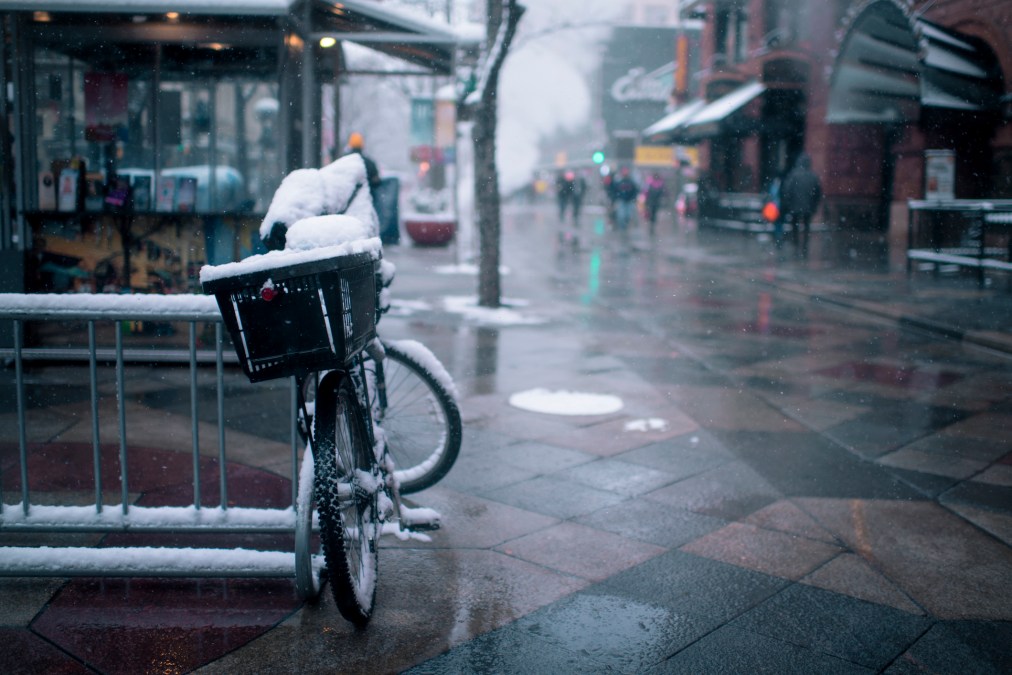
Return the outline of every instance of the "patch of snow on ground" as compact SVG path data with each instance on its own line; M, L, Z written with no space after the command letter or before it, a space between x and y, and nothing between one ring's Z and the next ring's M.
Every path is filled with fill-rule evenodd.
M479 268L476 264L468 263L462 263L458 264L435 266L434 271L439 274L450 275L456 274L476 276L479 272ZM500 266L500 275L508 275L510 272L509 268L505 266Z
M587 415L603 415L612 413L622 409L623 405L621 398L612 395L564 391L553 391L541 388L537 388L512 394L508 402L514 407L529 411L549 414L578 416Z
M511 301L503 300L504 306L493 309L478 306L476 296L450 296L443 299L444 307L448 312L462 314L467 321L484 325L506 326L511 325L536 325L546 323L547 319L542 317L526 315L511 308L510 306L526 306L526 301L516 300Z
M417 312L432 311L432 306L428 302L417 300L391 299L390 304L390 316L410 316Z
M624 426L624 430L630 432L664 431L668 428L668 424L666 420L658 418L647 418L645 419L637 419L626 422Z

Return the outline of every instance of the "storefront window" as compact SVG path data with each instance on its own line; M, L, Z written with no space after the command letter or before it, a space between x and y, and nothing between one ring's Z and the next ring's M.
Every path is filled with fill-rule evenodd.
M38 179L35 210L100 211L119 206L113 174L129 183L133 211L217 213L264 210L281 177L276 140L278 84L254 78L216 79L181 77L166 68L164 73L134 67L130 72L110 72L49 49L37 49L35 62L36 160Z

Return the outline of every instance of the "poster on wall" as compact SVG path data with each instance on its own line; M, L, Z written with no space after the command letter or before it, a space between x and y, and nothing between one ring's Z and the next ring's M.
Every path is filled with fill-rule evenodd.
M110 142L127 140L128 116L128 78L126 74L116 73L88 72L84 78L85 110L85 139L94 142Z
M180 212L194 212L196 207L197 185L197 179L194 177L185 176L178 178L177 184L176 203L176 210Z
M955 170L955 152L951 150L925 150L925 200L950 200L955 198L954 192Z
M58 210L64 212L72 212L76 210L79 196L79 172L75 169L65 168L60 172L58 181L57 200Z
M157 183L156 208L157 212L171 212L175 210L176 188L176 180L174 176L159 176Z

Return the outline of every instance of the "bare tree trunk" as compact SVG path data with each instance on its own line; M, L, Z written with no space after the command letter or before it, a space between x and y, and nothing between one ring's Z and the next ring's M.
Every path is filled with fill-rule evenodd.
M479 98L474 110L475 194L479 226L479 277L478 300L480 306L495 308L501 304L500 254L501 222L499 184L496 163L497 97L499 72L507 54L523 10L515 0L488 0L488 49L477 91Z
M479 227L479 282L478 295L479 305L494 308L500 306L501 296L500 261L501 221L495 141L497 122L497 111L494 98L490 105L481 105L476 112L474 129L475 151L475 195Z

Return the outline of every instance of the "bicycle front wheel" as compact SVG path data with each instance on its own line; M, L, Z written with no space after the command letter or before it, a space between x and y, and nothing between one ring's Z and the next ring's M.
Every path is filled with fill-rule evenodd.
M452 467L460 451L462 432L460 413L454 398L436 376L423 365L422 361L434 361L435 357L417 342L408 341L384 342L385 358L382 365L385 388L385 405L378 405L375 399L379 394L377 385L369 394L374 397L373 408L386 438L386 447L394 461L396 477L402 494L417 492L431 486L443 478ZM422 359L414 354L414 350L423 350L428 358Z
M377 476L374 457L365 426L366 420L350 377L340 371L332 371L321 380L318 386L314 420L316 502L319 515L321 537L333 595L340 612L346 619L360 626L368 622L374 605L377 574L377 542L381 529L378 501L382 485Z

